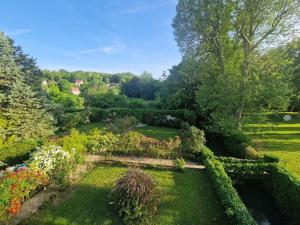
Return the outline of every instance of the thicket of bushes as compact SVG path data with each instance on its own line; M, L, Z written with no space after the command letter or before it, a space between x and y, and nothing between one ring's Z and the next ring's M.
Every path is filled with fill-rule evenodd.
M133 116L139 120L140 122L155 126L169 127L176 128L180 128L183 121L189 122L191 124L195 124L196 116L194 112L186 110L167 110L147 109L125 108L111 108L107 109L95 108L91 108L91 114L90 118L91 122L97 122L118 117Z

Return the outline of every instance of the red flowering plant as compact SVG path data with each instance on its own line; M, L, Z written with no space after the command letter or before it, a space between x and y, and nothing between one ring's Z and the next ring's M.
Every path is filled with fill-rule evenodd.
M36 191L40 188L48 184L48 179L45 174L38 170L33 170L28 168L24 168L17 171L8 172L5 176L1 178L0 183L0 217L4 217L8 214L12 215L16 214L20 211L22 202L26 200Z

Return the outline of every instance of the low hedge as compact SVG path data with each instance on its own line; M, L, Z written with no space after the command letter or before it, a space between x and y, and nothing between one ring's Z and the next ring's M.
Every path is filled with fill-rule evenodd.
M286 215L290 222L290 224L300 224L300 181L296 178L289 172L285 169L279 165L275 163L269 163L265 161L256 161L231 159L223 160L222 158L224 167L227 172L231 176L237 181L241 181L249 179L253 179L261 181L267 188L270 192L274 198L281 212Z
M257 224L240 198L237 191L233 186L232 180L227 174L224 168L222 163L214 157L214 155L210 149L206 148L202 150L202 158L217 194L222 204L225 209L225 212L229 219L230 224L235 225L257 225Z
M149 125L169 127L180 128L181 122L185 121L191 124L195 124L196 116L194 112L187 110L163 110L151 109L147 109L115 108L103 109L99 108L91 108L91 114L90 118L91 122L98 122L116 117L134 116L141 122L145 123ZM169 115L176 118L173 119L169 119L165 116Z
M0 161L1 161L5 163L9 166L11 166L22 163L29 158L30 152L32 152L35 148L38 145L34 142L30 141L26 141L19 143L0 149Z
M292 224L296 225L300 224L300 181L296 178L289 172L280 166L275 166L275 172L271 174L269 180L268 187L276 201L281 211L288 217Z

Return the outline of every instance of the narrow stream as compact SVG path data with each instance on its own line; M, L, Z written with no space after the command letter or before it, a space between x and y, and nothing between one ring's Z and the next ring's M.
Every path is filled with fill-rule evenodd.
M276 206L275 198L269 193L267 189L259 185L255 184L248 184L246 185L237 185L236 188L242 200L249 210L253 217L259 225L288 225L286 217L282 214Z

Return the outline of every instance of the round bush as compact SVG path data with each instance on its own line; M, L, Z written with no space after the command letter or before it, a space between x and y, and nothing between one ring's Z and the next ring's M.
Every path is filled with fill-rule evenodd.
M157 209L159 202L157 184L155 180L149 175L145 174L142 170L138 169L131 169L118 180L113 190L112 195L114 205L119 215L123 220L127 224L133 225L134 224L145 224L151 220Z

